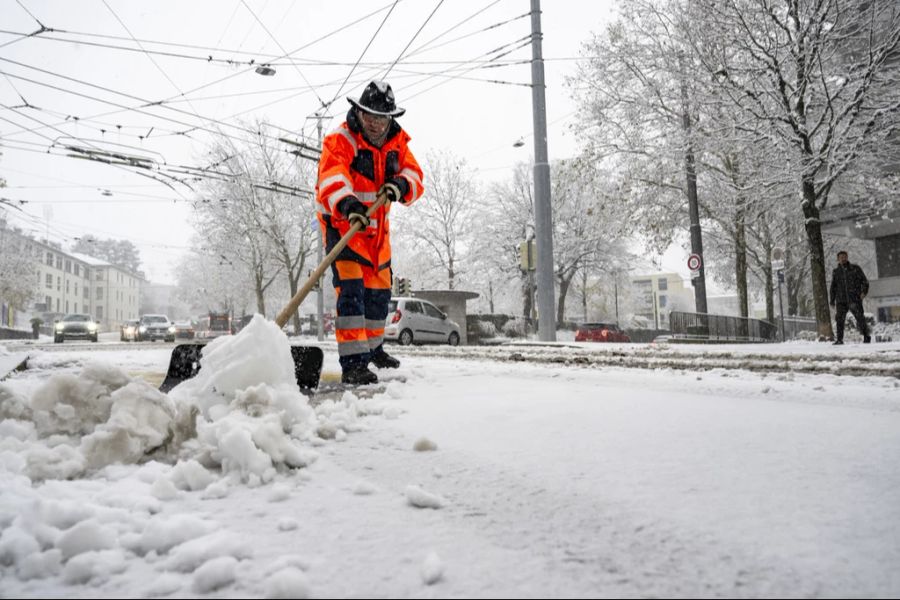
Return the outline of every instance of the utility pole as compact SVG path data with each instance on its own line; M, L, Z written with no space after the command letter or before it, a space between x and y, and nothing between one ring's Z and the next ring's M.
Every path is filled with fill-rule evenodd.
M615 271L614 275L615 277L614 281L615 299L615 307L616 325L619 326L619 317L618 294L618 271Z
M693 126L690 110L689 97L686 83L682 80L681 88L682 110L682 125L686 141L686 146L684 152L684 160L690 224L691 253L701 257L698 276L692 278L695 296L695 309L697 313L705 314L708 312L705 279L705 261L703 255L702 234L699 215L699 206L697 185L696 162L692 136Z
M532 95L535 160L534 169L535 215L537 254L537 290L539 325L539 340L544 341L556 341L554 273L552 229L552 211L550 193L550 176L548 158L544 72L542 53L542 44L540 0L531 0L532 48L533 53L532 66Z

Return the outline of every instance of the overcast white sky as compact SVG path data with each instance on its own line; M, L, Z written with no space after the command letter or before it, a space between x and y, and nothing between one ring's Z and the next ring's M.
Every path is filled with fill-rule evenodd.
M154 282L172 282L172 267L188 246L191 190L176 183L174 189L123 168L67 157L66 144L149 157L166 172L174 165L205 166L206 128L235 133L238 120L264 119L283 129L284 136L315 135L313 114L324 102L331 105L326 131L340 123L347 110L346 96L357 97L368 80L388 74L400 104L409 111L400 121L413 137L412 148L421 157L430 149L447 150L467 159L477 179L494 180L508 177L515 163L533 154L531 89L522 85L531 82L528 0L501 0L489 2L429 1L308 3L279 0L232 0L138 3L115 0L15 0L0 4L0 144L0 173L9 186L1 196L22 203L16 223L70 243L83 234L132 240L140 248L147 274ZM550 158L573 156L577 149L570 127L575 109L562 82L574 72L580 44L614 15L614 0L556 0L542 5ZM275 61L276 76L262 77L246 62ZM22 37L39 29L38 22L55 31ZM680 265L682 258L678 252L664 267ZM496 68L477 68L493 57ZM289 54L296 66L276 58ZM527 143L521 148L512 147L519 137ZM390 67L400 55L409 57ZM163 106L146 106L165 99Z

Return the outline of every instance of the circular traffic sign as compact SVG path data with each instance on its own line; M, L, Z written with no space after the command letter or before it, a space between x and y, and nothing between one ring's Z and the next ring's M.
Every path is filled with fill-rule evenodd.
M702 264L702 260L700 255L696 254L691 254L688 259L687 264L689 270L694 271L699 271Z

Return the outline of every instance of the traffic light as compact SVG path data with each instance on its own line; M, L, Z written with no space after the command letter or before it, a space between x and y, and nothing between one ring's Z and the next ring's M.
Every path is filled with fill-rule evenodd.
M410 281L406 278L399 278L398 283L398 295L403 296L409 296L411 288Z

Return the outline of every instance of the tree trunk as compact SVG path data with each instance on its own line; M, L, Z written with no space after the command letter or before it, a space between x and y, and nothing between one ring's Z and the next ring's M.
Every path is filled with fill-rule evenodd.
M455 277L454 262L452 254L448 258L448 290L455 290Z
M563 324L565 313L565 304L567 293L575 273L567 277L563 276L558 278L559 288L559 295L557 307L556 324Z
M266 317L266 311L264 293L264 288L262 280L264 276L257 270L254 277L255 296L256 295L257 312Z
M816 206L813 182L807 179L802 182L803 203L802 207L805 220L805 227L810 258L811 278L815 318L817 322L817 330L821 341L834 339L827 293L824 254L824 248L819 210Z
M488 282L488 290L489 312L490 314L494 314L495 307L494 306L494 300L493 285L491 279Z
M745 219L743 209L736 214L734 225L735 273L738 296L740 315L743 317L749 317L749 307L747 273L747 247L746 238Z

